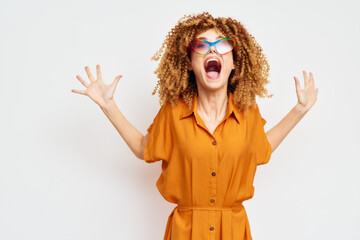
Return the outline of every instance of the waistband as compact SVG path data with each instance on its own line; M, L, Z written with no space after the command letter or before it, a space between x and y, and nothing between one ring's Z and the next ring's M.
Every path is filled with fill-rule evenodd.
M228 207L222 206L191 206L177 205L178 210L183 211L196 210L213 211L225 211L240 210L244 208L245 207L241 204L242 205Z

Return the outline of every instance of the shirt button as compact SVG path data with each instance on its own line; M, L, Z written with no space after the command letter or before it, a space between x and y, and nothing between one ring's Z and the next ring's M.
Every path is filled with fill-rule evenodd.
M211 231L215 229L214 228L212 225L210 228Z
M216 176L216 173L214 172L212 172L212 176Z
M217 143L218 142L214 141L213 140L212 145L216 145Z
M216 201L213 199L211 199L210 202L213 203Z

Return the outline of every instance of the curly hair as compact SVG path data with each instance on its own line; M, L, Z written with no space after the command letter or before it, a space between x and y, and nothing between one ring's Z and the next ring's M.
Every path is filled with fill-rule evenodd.
M274 95L267 95L267 90L264 86L268 83L269 67L266 57L262 52L262 49L255 39L244 27L241 23L231 18L214 18L207 11L199 14L184 15L177 23L175 27L171 29L161 47L154 55L151 59L157 61L161 58L160 62L157 68L154 72L159 79L152 95L154 95L158 89L160 105L171 103L174 107L180 98L191 108L193 96L197 93L197 87L194 73L188 69L190 62L188 51L188 45L190 41L198 35L210 29L214 29L220 32L227 37L233 37L236 41L236 46L233 50L233 57L235 68L231 73L229 77L227 91L233 93L234 104L241 110L247 111L247 108L255 104L256 96L263 97L271 97Z

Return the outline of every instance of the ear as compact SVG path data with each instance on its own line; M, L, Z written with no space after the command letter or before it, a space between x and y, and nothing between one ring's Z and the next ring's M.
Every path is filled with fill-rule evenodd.
M232 69L235 69L235 64L233 64Z
M191 61L188 66L188 70L192 71L193 69L191 65Z

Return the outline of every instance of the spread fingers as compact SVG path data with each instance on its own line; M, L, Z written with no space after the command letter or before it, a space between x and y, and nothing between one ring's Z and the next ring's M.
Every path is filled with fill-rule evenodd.
M84 80L78 75L76 77L87 89L88 87L88 83Z
M91 82L94 82L95 80L92 74L91 73L89 68L87 67L89 66L85 66L85 70L87 74L87 75Z
M86 91L84 90L80 90L72 89L71 92L80 94L85 95L86 95Z
M96 65L97 73L97 80L101 79L101 74L100 65L98 65L100 64Z

